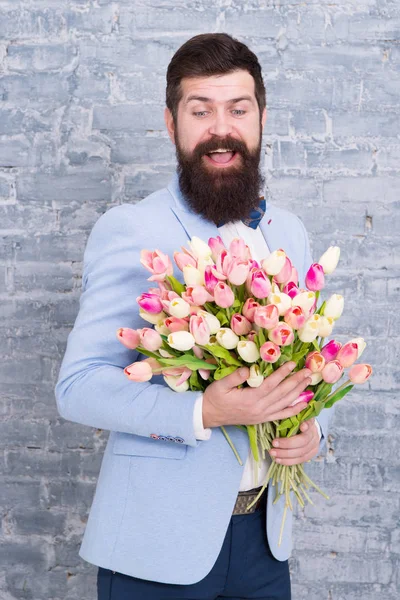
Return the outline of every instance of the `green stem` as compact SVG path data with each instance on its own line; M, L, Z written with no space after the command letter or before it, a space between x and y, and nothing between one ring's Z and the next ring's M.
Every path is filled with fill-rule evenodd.
M220 427L227 441L235 455L238 461L241 466L243 465L243 463L237 451L228 434L223 426Z

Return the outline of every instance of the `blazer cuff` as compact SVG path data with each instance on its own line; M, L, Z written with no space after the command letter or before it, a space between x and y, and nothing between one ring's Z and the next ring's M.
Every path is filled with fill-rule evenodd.
M194 405L193 418L193 422L195 437L198 440L208 440L210 437L212 432L211 428L204 428L203 423L202 411L203 403L203 393L200 393L196 400Z

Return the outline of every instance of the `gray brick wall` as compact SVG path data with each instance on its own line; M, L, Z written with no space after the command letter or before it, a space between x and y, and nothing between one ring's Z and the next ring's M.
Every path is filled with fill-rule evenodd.
M42 0L35 2L0 1L0 340L1 550L0 600L95 600L95 569L78 559L78 549L92 497L107 433L63 421L57 414L53 390L67 337L77 313L83 253L89 229L106 209L123 202L135 202L166 183L174 166L174 152L163 125L165 69L174 51L190 36L205 31L226 31L248 43L261 59L267 89L269 114L264 138L265 166L272 201L298 213L308 226L315 258L331 243L342 246L342 261L329 287L346 295L346 310L340 326L341 336L363 334L369 345L364 357L374 365L375 375L369 384L340 404L329 441L329 452L309 466L311 474L331 496L329 502L313 495L316 504L298 513L295 529L295 549L291 561L294 600L394 600L398 597L400 542L398 530L399 508L399 320L395 300L399 298L400 154L399 58L400 6L396 0L263 0L136 1L132 0Z

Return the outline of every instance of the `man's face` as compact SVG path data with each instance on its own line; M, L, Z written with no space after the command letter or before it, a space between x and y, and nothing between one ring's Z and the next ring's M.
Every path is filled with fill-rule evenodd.
M183 79L181 83L182 97L178 107L176 124L174 123L170 111L165 109L165 118L169 134L176 147L180 187L188 202L194 211L213 222L230 221L247 217L251 209L258 204L258 198L262 180L259 170L262 134L266 118L266 109L261 118L254 90L254 78L246 71L240 70L226 75Z

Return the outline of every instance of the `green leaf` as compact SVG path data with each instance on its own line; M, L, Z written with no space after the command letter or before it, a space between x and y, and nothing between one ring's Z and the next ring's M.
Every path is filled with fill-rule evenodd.
M259 457L257 441L257 431L255 426L253 425L247 425L247 430L249 438L250 445L254 459L257 461L259 460Z
M214 371L213 377L214 375L214 380L218 380L222 379L237 370L237 366L232 365L230 366L221 366L217 368L218 369Z
M203 391L203 386L200 381L199 378L197 371L193 371L189 379L189 385L191 390L198 391Z
M239 367L242 366L242 362L241 362L236 358L226 349L221 346L215 345L205 345L206 350L215 357L222 359L229 365L235 365Z
M167 366L178 367L183 366L195 371L199 369L203 369L214 370L218 368L217 366L206 362L193 356L188 355L184 355L176 358L165 358L157 356L157 360L162 364Z
M226 314L223 310L219 310L217 314L215 315L218 319L220 322L221 326L223 326L229 323L229 319L227 318Z
M321 349L320 348L316 340L314 340L313 339L312 344L317 351L320 352Z
M303 344L302 348L297 352L292 355L292 359L291 360L297 363L309 352L309 344Z
M180 295L185 291L185 285L184 285L180 282L173 276L167 276L167 279L171 285L171 286L173 290L174 291Z
M345 388L329 396L324 404L325 408L330 408L334 404L341 399L349 392L350 392L354 385L350 385Z
M265 333L264 335L264 330L265 329L261 328L258 333L258 336L260 347L266 342Z

